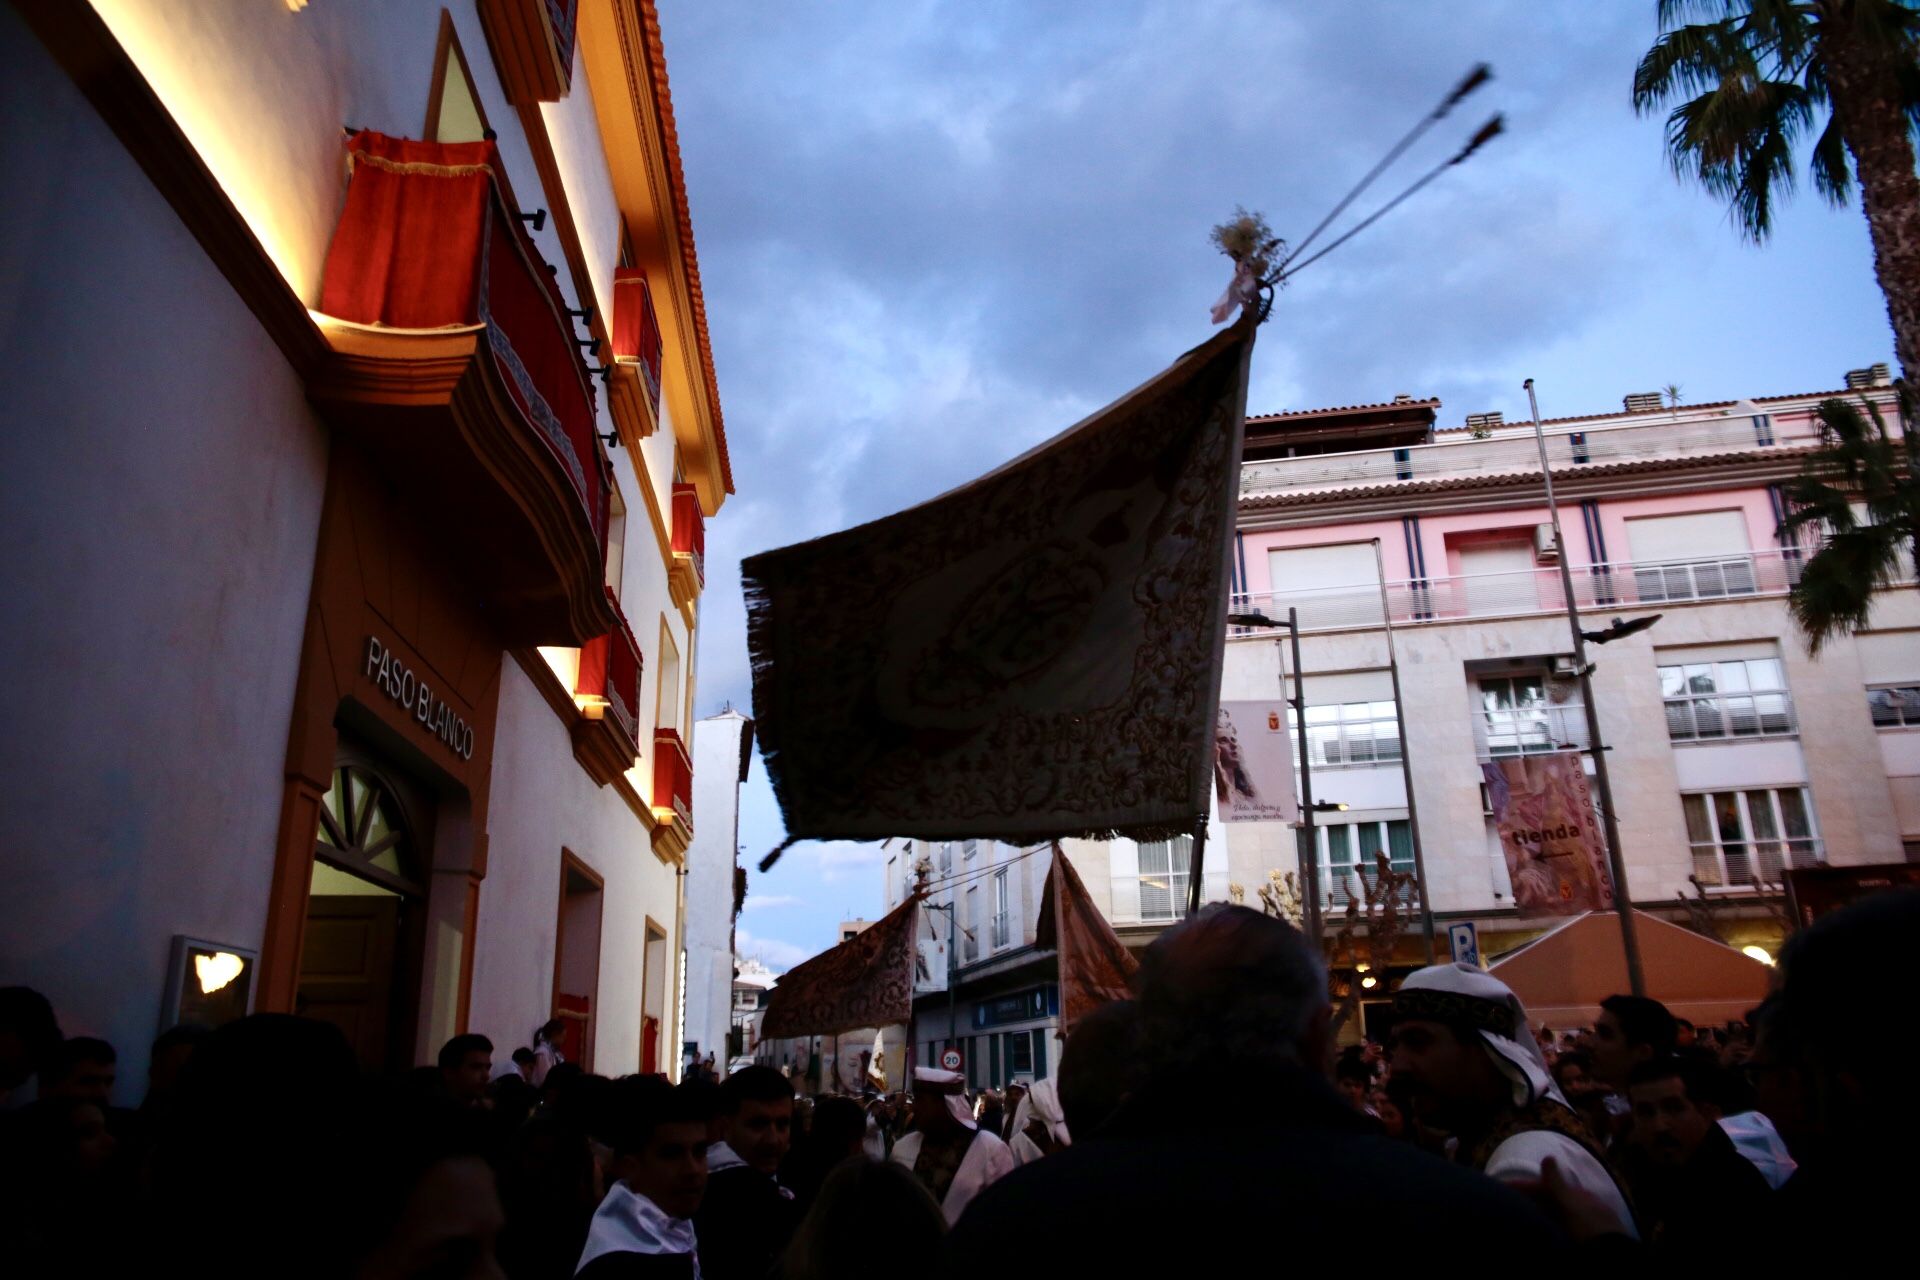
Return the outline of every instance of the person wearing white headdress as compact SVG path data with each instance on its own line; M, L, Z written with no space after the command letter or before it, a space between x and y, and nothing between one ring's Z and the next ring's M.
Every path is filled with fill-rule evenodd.
M1016 1110L1011 1133L1010 1146L1017 1164L1024 1165L1071 1144L1054 1082L1047 1079L1035 1082L1021 1099Z
M1517 996L1500 980L1469 964L1443 964L1420 969L1407 978L1393 998L1391 1078L1409 1094L1420 1120L1455 1137L1455 1160L1508 1183L1532 1184L1543 1181L1545 1162L1551 1158L1564 1181L1592 1196L1602 1206L1610 1231L1639 1238L1628 1200L1606 1166L1600 1147L1578 1119L1555 1084Z
M1015 1160L1007 1144L995 1135L980 1129L963 1098L964 1080L957 1072L916 1066L913 1072L914 1093L912 1101L915 1130L896 1141L890 1159L908 1167L941 1205L949 1224L956 1223L969 1203L982 1190L1015 1168Z

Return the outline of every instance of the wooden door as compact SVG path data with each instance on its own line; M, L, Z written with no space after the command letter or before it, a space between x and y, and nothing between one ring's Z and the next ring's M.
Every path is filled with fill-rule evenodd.
M386 1069L391 1055L392 1000L402 900L392 895L317 895L310 897L296 1009L300 1014L337 1025L346 1036L364 1069Z

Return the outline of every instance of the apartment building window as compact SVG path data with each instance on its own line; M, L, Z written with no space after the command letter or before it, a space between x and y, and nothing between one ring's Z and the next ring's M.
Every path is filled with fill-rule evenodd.
M1191 836L1180 836L1171 841L1144 843L1116 840L1109 844L1113 920L1125 922L1162 922L1183 918L1188 903Z
M966 961L970 962L978 960L980 949L980 932L979 897L978 886L968 886L965 896L965 909L963 929L963 954Z
M1008 947L1010 939L1009 882L1007 869L1001 869L993 875L993 897L994 913L992 925L992 947L996 950Z
M1867 688L1867 701L1873 724L1878 728L1920 728L1920 685L1889 686Z
M938 871L943 876L951 875L953 867L953 850L951 842L942 842L937 846L938 852Z
M1820 863L1824 856L1808 794L1803 787L1788 787L1708 792L1682 795L1696 878L1705 886L1743 886L1757 877L1766 884L1779 881L1786 866L1805 867Z
M1659 670L1670 738L1676 742L1795 733L1795 726L1783 665L1777 657L1662 665Z
M610 479L608 491L608 529L605 562L605 583L617 601L621 598L627 509L616 483Z
M963 842L962 846L963 850L963 859L969 861L977 855L979 842L973 839L970 839Z
M1378 879L1377 855L1385 851L1393 872L1412 873L1414 864L1410 823L1405 818L1321 826L1316 828L1322 889L1334 904L1344 904L1351 899L1364 897L1363 880L1370 884Z
M1349 702L1322 706L1308 705L1306 713L1308 751L1314 768L1345 765L1368 765L1399 761L1401 745L1393 700ZM1297 733L1298 713L1289 708L1287 715L1288 730ZM1293 754L1298 757L1297 738Z
M1494 757L1544 753L1584 746L1586 739L1583 705L1570 698L1557 701L1551 696L1546 678L1540 673L1508 677L1481 677L1478 682L1486 755Z
M1651 602L1718 598L1756 593L1757 587L1744 512L1733 510L1632 518L1626 522L1636 590L1640 601Z

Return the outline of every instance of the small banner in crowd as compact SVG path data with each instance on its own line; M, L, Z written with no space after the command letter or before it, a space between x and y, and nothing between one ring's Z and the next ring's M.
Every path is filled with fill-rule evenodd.
M906 1023L911 1015L917 899L910 898L892 913L847 941L791 969L780 978L770 993L760 1034L763 1040L821 1035Z
M1571 914L1612 908L1613 893L1588 782L1579 752L1562 752L1503 758L1481 764L1510 877L1515 904L1524 913Z
M1293 758L1286 703L1280 700L1222 702L1217 715L1214 744L1214 781L1220 819L1227 822L1264 820L1297 823L1299 818Z
M1053 847L1052 863L1044 889L1036 929L1036 947L1056 951L1061 995L1059 1033L1064 1038L1078 1018L1109 1001L1132 998L1131 979L1139 966L1089 896L1075 870L1056 841Z
M1190 833L1208 809L1211 734L1219 689L1248 363L1255 328L1251 315L1183 356L1150 381L1058 436L986 475L927 503L856 528L754 556L743 564L758 735L791 843L798 839L994 838L1022 844L1067 836L1123 834L1146 841Z

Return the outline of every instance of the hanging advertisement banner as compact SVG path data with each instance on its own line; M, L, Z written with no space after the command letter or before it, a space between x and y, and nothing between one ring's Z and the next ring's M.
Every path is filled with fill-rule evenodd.
M1515 905L1524 913L1571 914L1612 908L1613 892L1582 757L1576 751L1509 757L1481 764L1510 877Z
M1291 734L1287 721L1285 702L1277 700L1223 701L1217 712L1214 742L1214 785L1221 820L1299 822Z

